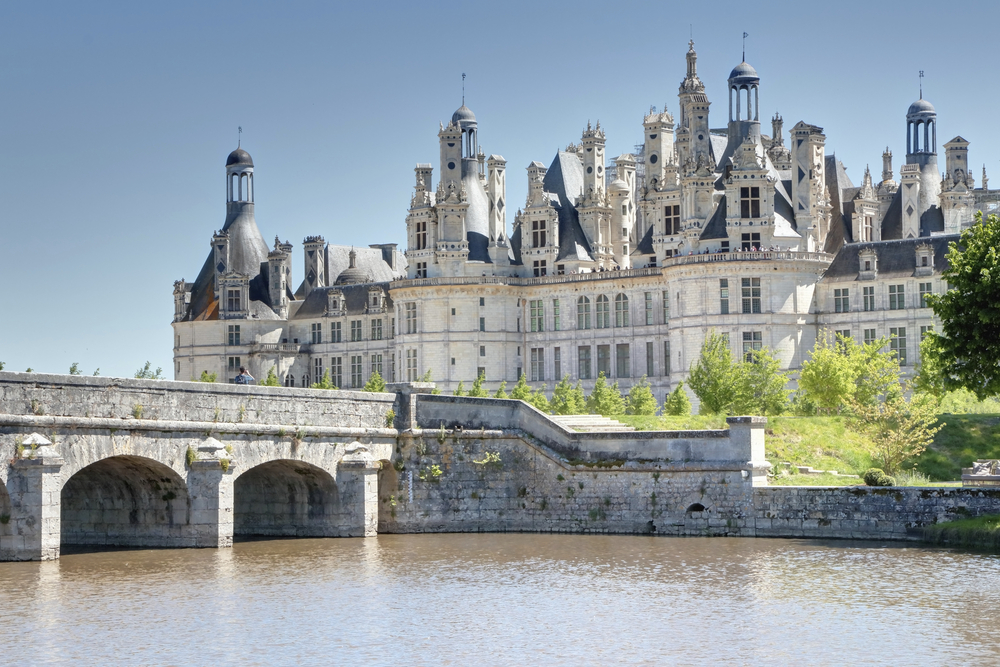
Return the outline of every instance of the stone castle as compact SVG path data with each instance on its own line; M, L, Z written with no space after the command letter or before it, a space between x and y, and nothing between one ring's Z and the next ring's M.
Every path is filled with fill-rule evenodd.
M601 371L626 389L645 374L659 399L685 377L710 328L726 335L736 356L766 346L794 373L824 329L867 340L888 336L905 369L916 364L920 336L935 324L925 296L946 289L941 275L949 242L973 222L976 211L994 212L1000 202L1000 190L989 190L985 170L978 189L969 169L968 141L958 136L945 144L945 170L938 170L936 109L921 96L906 112L906 158L895 181L891 150L885 150L878 182L866 168L860 187L853 184L835 155L827 154L822 128L801 121L791 128L786 146L781 116L774 114L770 137L762 133L759 110L760 78L752 66L742 61L729 75L728 124L715 130L709 122L710 103L698 74L692 41L678 95L679 118L653 108L643 119L643 142L636 151L607 161L602 126L588 124L579 141L558 152L547 169L540 161L528 164L529 193L507 233L506 160L480 149L476 116L463 104L439 130L440 162L436 188L431 164L417 164L415 189L406 221L406 252L391 243L356 249L327 243L322 236L308 236L303 242L304 274L298 286L293 281L291 244L277 239L269 250L254 220L254 161L241 147L227 157L227 217L195 282L174 282L174 379L197 379L204 370L231 381L242 364L260 379L272 368L285 386L308 386L328 373L338 388L359 388L375 370L390 381L416 381L427 374L447 392L484 374L488 388L515 382L522 372L534 386L551 385L566 375L589 390Z

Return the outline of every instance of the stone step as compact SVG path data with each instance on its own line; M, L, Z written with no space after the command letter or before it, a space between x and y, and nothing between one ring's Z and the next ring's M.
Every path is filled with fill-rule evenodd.
M635 431L634 427L622 423L610 418L599 415L552 415L552 419L566 428L586 432L620 432Z

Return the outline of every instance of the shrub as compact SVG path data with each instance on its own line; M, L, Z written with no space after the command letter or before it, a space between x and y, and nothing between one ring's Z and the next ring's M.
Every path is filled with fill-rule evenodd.
M655 415L657 411L657 403L653 395L645 374L638 383L632 386L629 392L627 400L626 413L633 415Z
M151 362L146 361L144 366L135 372L134 377L138 379L150 379L161 380L165 379L162 373L162 368L158 367L154 371L151 367Z
M896 480L892 477L886 474L882 469L874 468L870 468L864 473L863 478L866 485L871 486L896 486Z
M484 398L489 397L489 393L482 387L485 380L484 374L479 374L473 384L467 396Z
M681 382L677 386L674 391L669 394L664 404L663 413L672 416L681 416L690 415L691 411L691 404L686 392L683 387L685 383Z
M269 370L266 378L258 382L262 386L280 386L279 380L276 374L275 366L272 366Z
M509 397L505 390L506 385L506 381L502 381L498 389L494 395L494 398L503 399L508 399Z
M210 373L204 369L200 377L199 382L210 383L214 383L217 381L218 375L217 373Z
M384 393L386 389L386 384L380 373L377 371L373 371L370 377L361 391L379 393Z

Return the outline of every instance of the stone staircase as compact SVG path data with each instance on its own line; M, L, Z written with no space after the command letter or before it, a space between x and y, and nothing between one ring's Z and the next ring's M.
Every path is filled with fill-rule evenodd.
M579 414L581 415L550 415L550 418L569 430L584 432L619 432L634 431L635 428L610 418L599 415Z

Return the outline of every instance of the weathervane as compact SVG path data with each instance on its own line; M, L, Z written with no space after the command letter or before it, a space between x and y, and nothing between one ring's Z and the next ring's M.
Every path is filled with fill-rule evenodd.
M920 94L920 99L922 99L922 80L924 77L924 71L920 69L919 74Z
M748 33L744 31L743 34L743 62L745 62L745 41L748 36Z
M238 148L239 148L241 144L241 140L242 128L241 126L238 126Z
M464 107L465 103L465 84L466 74L462 72L462 104Z

